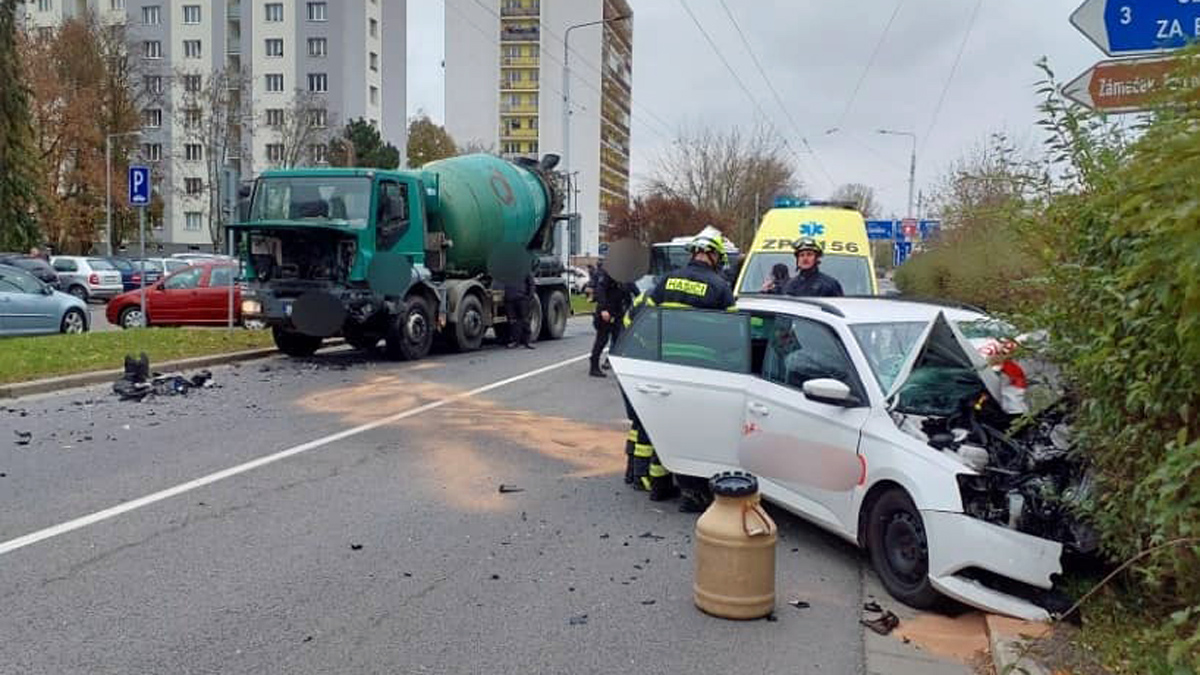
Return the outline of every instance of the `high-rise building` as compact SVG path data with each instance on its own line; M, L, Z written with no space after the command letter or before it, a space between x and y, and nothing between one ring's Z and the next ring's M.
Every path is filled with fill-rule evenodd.
M221 204L214 196L228 170L244 181L273 166L321 165L327 161L327 140L350 120L362 118L379 127L383 139L406 153L406 0L28 0L24 7L26 26L35 29L52 28L69 18L91 12L103 23L123 23L137 78L137 96L143 115L140 159L154 166L156 190L164 202L163 218L155 237L173 251L211 244L210 217Z
M580 227L570 234L570 254L578 256L595 256L604 237L607 207L628 200L633 14L626 0L446 0L445 75L445 114L447 130L459 145L496 151L505 156L532 156L564 152L564 58L570 67L570 144L562 169L571 173L575 190L571 205L580 215ZM564 38L569 39L569 55L564 49Z

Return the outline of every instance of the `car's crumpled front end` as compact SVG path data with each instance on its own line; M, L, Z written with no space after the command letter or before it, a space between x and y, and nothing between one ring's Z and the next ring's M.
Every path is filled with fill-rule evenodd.
M1031 417L1007 415L999 404L998 389L989 377L992 372L951 323L940 317L927 332L926 339L901 371L889 396L889 413L900 430L924 443L928 450L950 457L963 465L956 477L962 512L922 511L929 544L930 581L940 592L972 605L1026 619L1046 619L1055 599L1048 593L1061 569L1062 552L1092 553L1098 546L1097 534L1075 515L1090 489L1085 465L1072 448L1067 405L1061 402Z

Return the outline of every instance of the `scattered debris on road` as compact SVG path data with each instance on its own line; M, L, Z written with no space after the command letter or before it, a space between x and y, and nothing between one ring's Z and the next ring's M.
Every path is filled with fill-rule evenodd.
M647 600L644 600L640 603L645 606L655 605L657 600L651 599Z
M874 619L861 619L860 623L871 630L880 635L885 636L891 633L900 623L899 619L894 613L889 610L885 610L882 615Z
M798 609L808 609L812 606L809 602L800 600L793 600L788 602L788 604Z
M651 539L655 541L660 541L665 539L667 537L659 535L656 535L649 531L639 535L639 538L647 539Z
M883 611L882 607L878 603L874 601L870 601L863 605L863 610L876 613L882 613Z
M586 625L588 621L588 614L583 614L581 615L574 616L569 619L569 624L572 626Z
M19 446L24 446L29 445L32 439L32 432L22 431L17 430L15 433L17 437L16 444Z
M350 546L351 550L358 551L363 549L363 545L361 544L350 544Z
M513 485L501 484L498 490L500 494L506 494L524 492L524 488L521 488Z
M151 395L162 396L187 395L190 390L212 386L212 375L210 371L204 370L190 378L177 375L165 375L150 372L149 358L143 351L139 358L125 357L125 371L122 377L113 383L113 391L124 401L141 401Z

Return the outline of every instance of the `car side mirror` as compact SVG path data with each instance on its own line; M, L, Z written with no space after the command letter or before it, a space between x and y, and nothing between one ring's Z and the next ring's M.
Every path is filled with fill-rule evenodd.
M54 289L50 286L47 285L42 287L42 294L48 296L54 294Z
M802 387L803 392L808 399L822 403L849 407L859 405L859 400L852 392L849 386L842 382L831 378L822 378L805 381Z

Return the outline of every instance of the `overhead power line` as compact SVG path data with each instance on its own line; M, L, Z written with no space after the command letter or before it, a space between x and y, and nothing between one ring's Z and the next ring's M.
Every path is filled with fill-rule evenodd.
M978 0L975 6L966 31L957 53L950 72L942 91L927 130L922 139L920 152L922 156L936 125L938 118L959 66L983 5L983 0Z
M905 3L905 0L899 0L871 54L867 64L860 76L835 127L839 128L844 125L863 86L880 52L901 9Z
M805 147L811 154L815 163L833 188L834 182L820 158L812 147L796 122L791 112L782 99L777 89L772 83L755 51L735 17L724 0L720 0L721 5L740 38L742 43L749 54L758 72L794 131Z
M784 147L790 152L797 163L797 168L803 170L803 163L796 151L779 131L766 113L757 99L738 75L736 71L722 53L710 35L688 5L685 0L679 0L680 4L696 26L708 44L710 48L718 58L752 104L760 116L772 129L778 135L782 138Z

